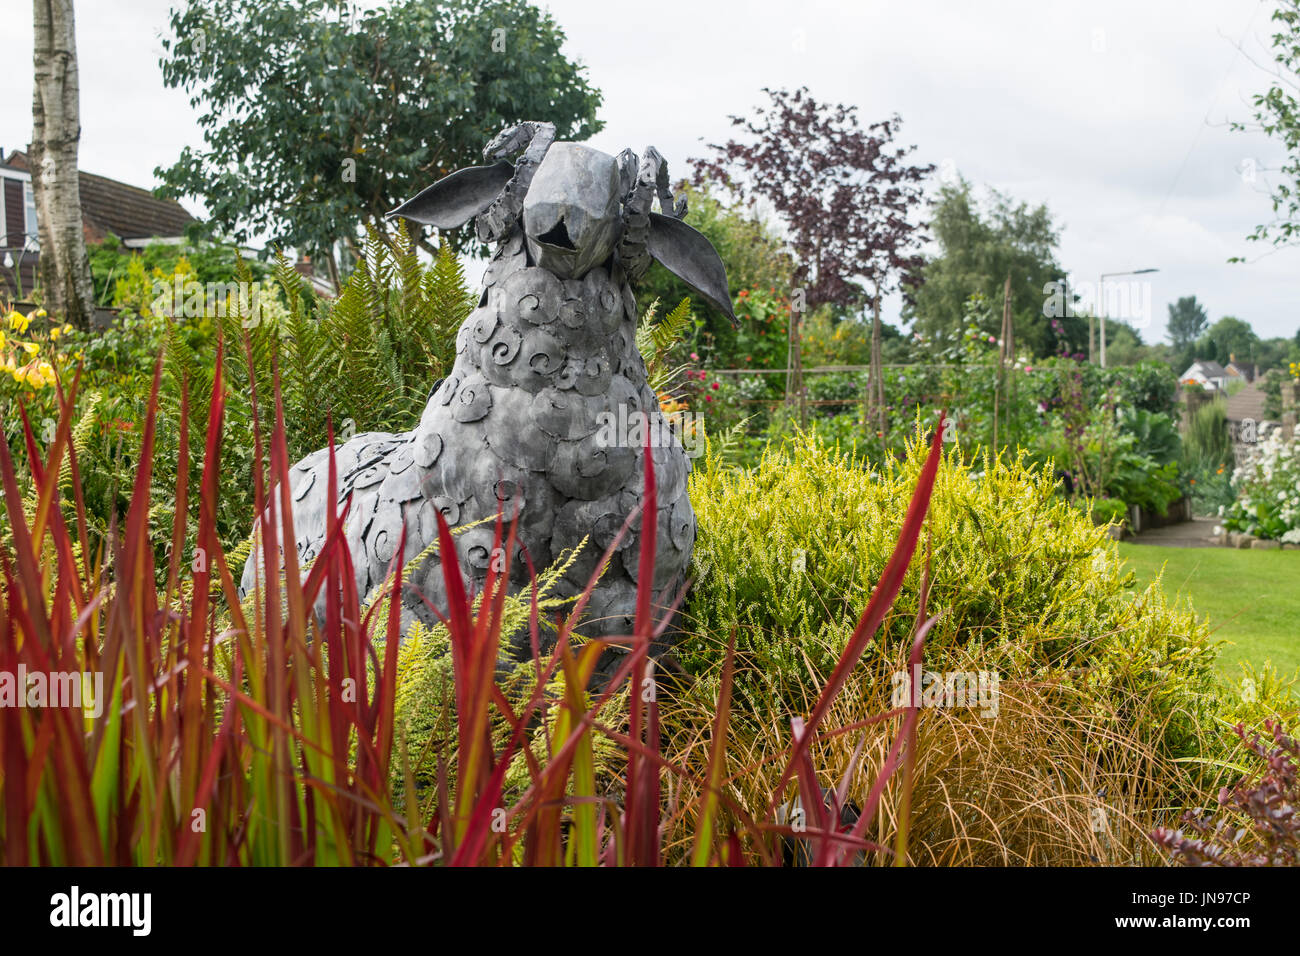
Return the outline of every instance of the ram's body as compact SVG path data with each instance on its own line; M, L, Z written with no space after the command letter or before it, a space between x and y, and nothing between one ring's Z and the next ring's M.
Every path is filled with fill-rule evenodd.
M664 421L635 342L636 306L630 282L655 258L731 315L722 265L705 239L679 221L685 204L671 202L662 161L652 149L639 166L633 153L614 158L575 144L551 143L554 132L543 124L525 124L500 135L486 151L495 159L530 147L518 163L468 168L443 179L396 212L415 221L450 229L477 215L480 238L500 243L485 275L479 304L460 328L453 370L433 391L418 425L407 434L359 434L336 448L337 500L327 501L329 455L320 449L291 468L290 479L297 553L301 562L313 560L325 542L329 509L351 502L344 527L360 594L369 598L385 582L405 527L405 562L410 563L436 540L438 511L454 529L502 514L517 518L517 554L494 555L495 522L486 522L456 536L461 574L472 587L482 583L490 566L510 568L512 589L527 586L530 566L540 571L567 550L582 547L558 588L562 595L577 595L642 499L647 435L657 483L657 542L651 602L662 611L679 595L692 553L697 524L687 495L688 456ZM623 537L591 596L582 629L588 636L629 634L634 620L641 517ZM402 597L404 625L447 611L440 555L417 566ZM256 548L244 569L242 588L250 591L259 576L260 552ZM528 653L527 634L513 636L518 656ZM667 216L649 212L656 189Z
M336 449L338 512L351 495L345 529L360 595L368 595L386 579L405 524L407 563L437 539L435 509L454 527L518 511L518 541L539 571L566 550L590 539L559 587L575 595L587 582L598 560L642 498L644 465L640 436L670 437L635 343L636 303L620 268L595 267L581 279L562 280L528 263L520 237L500 247L486 274L481 302L459 331L454 367L430 398L417 428L404 434L361 433ZM684 580L697 529L685 486L690 463L679 441L652 447L659 505L654 603L669 604ZM593 596L587 616L587 634L630 634L638 559L636 529L623 539ZM312 560L326 539L328 456L323 448L297 463L290 472L298 559ZM406 620L435 620L420 594L443 613L447 609L442 572L436 557L415 570L402 603ZM468 582L481 582L493 558L494 523L488 522L457 536L462 572ZM514 587L526 585L529 571L521 552L509 557ZM242 586L251 590L257 566L256 555L246 564ZM643 427L619 429L644 414Z

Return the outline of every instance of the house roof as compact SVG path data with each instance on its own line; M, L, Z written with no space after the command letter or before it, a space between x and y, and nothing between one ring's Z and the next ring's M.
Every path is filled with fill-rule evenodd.
M1235 394L1228 396L1225 405L1226 418L1231 421L1241 421L1245 419L1250 419L1259 422L1265 419L1265 408L1266 396L1262 389L1253 384L1247 384Z
M1224 377L1227 373L1223 366L1216 361L1210 360L1195 360L1183 375L1184 379L1199 367L1202 373L1208 378Z
M82 171L78 174L83 218L88 241L100 241L110 232L123 240L182 236L189 224L197 220L175 200L157 198L148 190ZM30 169L26 154L15 150L5 157L0 165L26 172Z

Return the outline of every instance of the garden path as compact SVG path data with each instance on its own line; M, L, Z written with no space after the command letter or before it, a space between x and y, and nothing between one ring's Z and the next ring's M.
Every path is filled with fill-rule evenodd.
M1191 520L1167 526L1145 530L1134 536L1126 539L1129 543L1141 545L1152 545L1168 547L1215 547L1219 546L1213 535L1213 529L1222 520L1214 517L1196 517Z

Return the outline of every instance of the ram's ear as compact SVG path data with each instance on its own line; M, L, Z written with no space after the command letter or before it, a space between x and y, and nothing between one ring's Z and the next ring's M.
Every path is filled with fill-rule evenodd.
M423 225L430 225L442 230L458 227L483 211L498 197L513 174L514 167L508 162L503 161L489 166L467 167L446 176L387 214L387 218L401 217Z
M650 224L645 245L649 254L726 316L734 325L738 324L731 303L725 268L716 250L704 235L680 220L652 212L649 216Z

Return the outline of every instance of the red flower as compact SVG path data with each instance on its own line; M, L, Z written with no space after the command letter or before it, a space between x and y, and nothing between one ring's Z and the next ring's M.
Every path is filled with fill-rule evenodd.
M711 389L716 390L719 388L719 382L715 381L711 383Z

